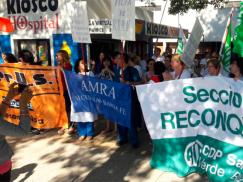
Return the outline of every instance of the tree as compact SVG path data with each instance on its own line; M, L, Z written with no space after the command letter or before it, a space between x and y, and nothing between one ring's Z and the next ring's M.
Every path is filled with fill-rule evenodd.
M209 5L214 5L216 7L220 7L225 0L170 0L170 4L169 13L172 14L176 14L180 13L181 14L186 13L189 9L200 10L205 8Z

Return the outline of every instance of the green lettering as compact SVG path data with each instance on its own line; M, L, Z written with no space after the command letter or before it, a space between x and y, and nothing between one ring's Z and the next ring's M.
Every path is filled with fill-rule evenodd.
M202 114L202 115L201 119L203 124L207 126L210 126L214 124L215 122L215 114L213 110L211 109L205 109ZM207 117L207 113L211 114L211 117Z
M191 118L193 113L197 115L198 116L200 116L199 112L196 110L190 110L188 113L188 120L189 124L191 127L195 127L199 125L200 124L200 120L196 120L195 123L192 123Z
M197 97L195 93L190 92L190 91L194 91L196 89L192 86L187 86L183 88L183 94L189 97L191 97L191 99L189 98L184 98L184 101L191 104L192 103L194 103L197 99Z
M242 103L242 98L240 94L235 92L233 98L233 104L236 108L240 108Z
M175 113L176 116L177 128L188 128L186 127L189 125L185 124L184 125L180 123L183 121L187 121L187 117L185 115L184 117L179 115L183 115L187 114L186 111L179 111Z
M212 101L218 103L219 102L219 98L215 99L214 94L214 92L217 96L218 94L218 92L214 89L213 88L210 92L210 97Z
M226 130L225 123L226 125L227 114L226 113L221 111L222 110L218 110L217 112L216 123L215 128L219 128L221 122L221 124L222 130L225 131Z
M235 114L229 114L227 120L227 127L230 132L236 135L241 134L241 133L243 129L243 125L241 119ZM235 121L239 123L237 124L234 122L233 126L230 124L233 123L232 119L236 119L233 121ZM234 129L233 127L234 125L235 127Z
M229 96L228 92L225 90L221 90L219 93L219 97L221 101L224 105L227 105L229 102L229 100L225 99L227 100L223 100L224 96L221 95L225 94L227 98L227 96Z
M207 90L205 89L200 89L197 93L198 100L201 102L206 102L209 98L209 96L208 98L209 94Z
M166 129L166 123L172 124L171 125L172 129L175 129L175 123L173 122L174 116L174 114L169 112L165 113L161 113L162 128L162 129Z

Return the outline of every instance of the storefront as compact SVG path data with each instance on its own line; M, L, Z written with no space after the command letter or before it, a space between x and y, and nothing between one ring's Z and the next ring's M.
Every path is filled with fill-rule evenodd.
M55 61L54 56L58 50L63 49L67 51L70 55L72 64L81 56L81 48L80 44L74 43L72 40L70 25L71 20L69 15L73 12L68 11L68 5L71 0L44 0L40 1L24 0L4 0L0 2L0 16L10 18L14 26L15 30L11 35L1 34L0 37L1 44L0 44L2 52L11 52L17 55L20 50L24 49L28 49L33 53L35 57L35 61L41 62L42 65L56 65ZM2 61L1 57L0 61Z
M55 55L58 50L63 49L67 51L71 58L71 63L74 65L76 61L82 56L81 44L73 42L71 34L70 19L72 13L68 7L69 3L73 0L44 0L40 1L24 0L4 0L0 2L0 16L10 18L16 30L11 34L0 34L1 48L2 52L13 52L16 56L21 49L29 49L35 56L35 61L39 62L43 65L56 65ZM111 0L105 0L101 1L93 0L89 0L87 3L87 7L92 44L84 45L87 55L88 58L96 59L101 51L111 55L116 51L120 51L121 43L119 40L113 40L111 37L112 32L111 27ZM148 27L151 23L153 18L153 13L136 7L136 42L127 41L125 49L126 52L135 53L143 57L145 53L152 52L152 38L154 34L148 34ZM171 29L165 26L167 31L161 36L169 37ZM2 61L1 56L0 61Z

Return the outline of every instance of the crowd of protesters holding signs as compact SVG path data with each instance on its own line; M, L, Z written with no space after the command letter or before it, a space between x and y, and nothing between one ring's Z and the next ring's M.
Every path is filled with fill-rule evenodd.
M208 53L199 60L196 60L194 68L188 68L182 59L181 55L177 54L171 54L166 52L162 56L160 48L156 47L155 53L151 58L143 57L133 54L122 54L117 52L112 55L101 52L98 59L94 61L86 62L81 58L77 60L75 65L71 65L68 53L64 50L57 51L56 58L58 66L65 70L74 70L76 74L117 82L130 85L132 89L131 95L132 101L131 112L131 127L127 128L110 120L106 121L102 134L111 134L117 131L117 145L121 146L129 142L135 148L139 147L138 133L137 131L143 127L143 116L137 96L136 92L135 85L148 84L152 84L165 81L183 79L195 77L222 76L222 68L217 55ZM30 100L32 96L31 91L26 87L22 93L16 92L16 83L10 85L8 94L1 104L1 126L0 130L1 142L0 153L4 153L1 158L0 165L0 180L10 178L11 164L11 157L12 153L3 137L7 135L21 136L26 134L30 128L30 122L26 105ZM74 108L70 100L70 96L68 92L68 86L63 73L61 76L62 80L67 116L68 116L69 128L63 127L58 130L58 134L63 134L66 132L71 135L77 133L81 142L87 140L91 142L95 139L95 126L94 121L98 121L100 117L92 112L74 112ZM20 98L20 124L18 126L4 122L4 115L7 111L10 101L18 94L22 94ZM2 57L5 64L17 63L24 65L35 65L39 63L34 62L34 57L31 52L27 50L22 50L18 56L18 60L13 54L3 52ZM235 57L231 60L230 73L225 76L231 77L236 80L243 80L243 62L242 58ZM33 134L40 134L42 130L33 128L31 130Z

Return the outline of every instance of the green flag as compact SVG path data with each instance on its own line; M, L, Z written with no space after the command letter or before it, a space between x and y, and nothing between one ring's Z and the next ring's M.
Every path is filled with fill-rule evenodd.
M237 54L241 57L243 57L243 2L240 3L240 8L239 15L237 19L238 19L238 25L236 25L235 32L235 36L234 45L233 52Z
M176 53L182 55L183 53L186 42L186 38L183 31L181 27L180 27L178 40L178 44Z
M227 25L223 38L220 51L220 58L223 66L224 72L225 70L228 74L230 72L230 68L231 54L231 36L232 20L232 12L231 15L229 19L228 20Z

